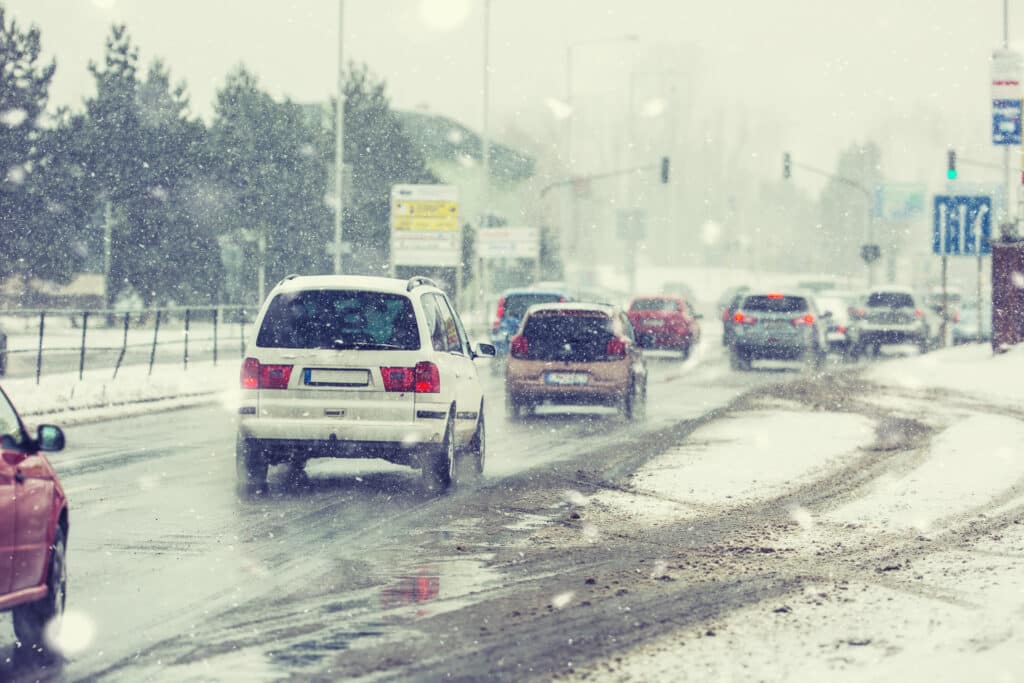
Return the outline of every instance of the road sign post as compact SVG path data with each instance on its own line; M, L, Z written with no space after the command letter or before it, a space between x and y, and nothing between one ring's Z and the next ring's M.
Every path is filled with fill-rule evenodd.
M948 257L959 255L976 256L978 260L978 315L981 316L981 287L982 257L991 253L992 197L984 195L936 195L934 202L932 245L933 253L942 256L942 307L941 334L943 346L946 342L949 312L947 287Z

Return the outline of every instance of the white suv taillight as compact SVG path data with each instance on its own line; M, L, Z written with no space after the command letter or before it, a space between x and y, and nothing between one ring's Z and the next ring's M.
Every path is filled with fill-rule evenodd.
M245 358L242 367L240 377L241 389L287 389L293 367L292 365L263 365L255 358Z
M440 379L438 367L432 362L422 361L414 367L381 367L380 369L385 391L392 392L440 393Z

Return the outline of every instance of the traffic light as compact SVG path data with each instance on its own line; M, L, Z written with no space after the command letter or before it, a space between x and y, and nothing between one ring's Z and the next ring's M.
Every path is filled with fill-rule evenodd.
M956 153L954 149L949 149L947 155L948 160L947 171L947 179L954 180L959 176L956 167Z
M669 181L670 169L670 162L669 157L666 156L661 158L661 183L666 185Z
M791 175L791 160L790 153L785 152L783 158L783 179L789 179Z

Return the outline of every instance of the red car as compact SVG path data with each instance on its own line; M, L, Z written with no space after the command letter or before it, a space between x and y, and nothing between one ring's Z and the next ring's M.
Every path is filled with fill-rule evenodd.
M691 347L700 341L699 315L693 312L684 298L671 296L636 297L632 302L627 313L639 343L643 348L674 350L679 351L685 359L689 357Z
M0 611L12 610L14 630L22 646L37 652L45 652L44 629L51 620L63 614L66 594L66 570L65 559L68 528L68 507L66 497L58 478L43 452L63 450L65 438L60 428L52 425L40 426L35 438L31 437L5 393L0 388Z

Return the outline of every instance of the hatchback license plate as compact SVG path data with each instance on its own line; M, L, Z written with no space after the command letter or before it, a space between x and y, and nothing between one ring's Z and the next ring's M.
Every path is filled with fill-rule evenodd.
M589 376L585 373L563 372L547 372L545 380L547 384L558 385L578 386L587 384L589 380Z
M307 368L304 373L304 383L308 386L362 387L369 385L369 371L363 370L323 369Z
M646 320L644 324L649 327L661 327L665 324L664 320L658 319L654 319L650 320Z

